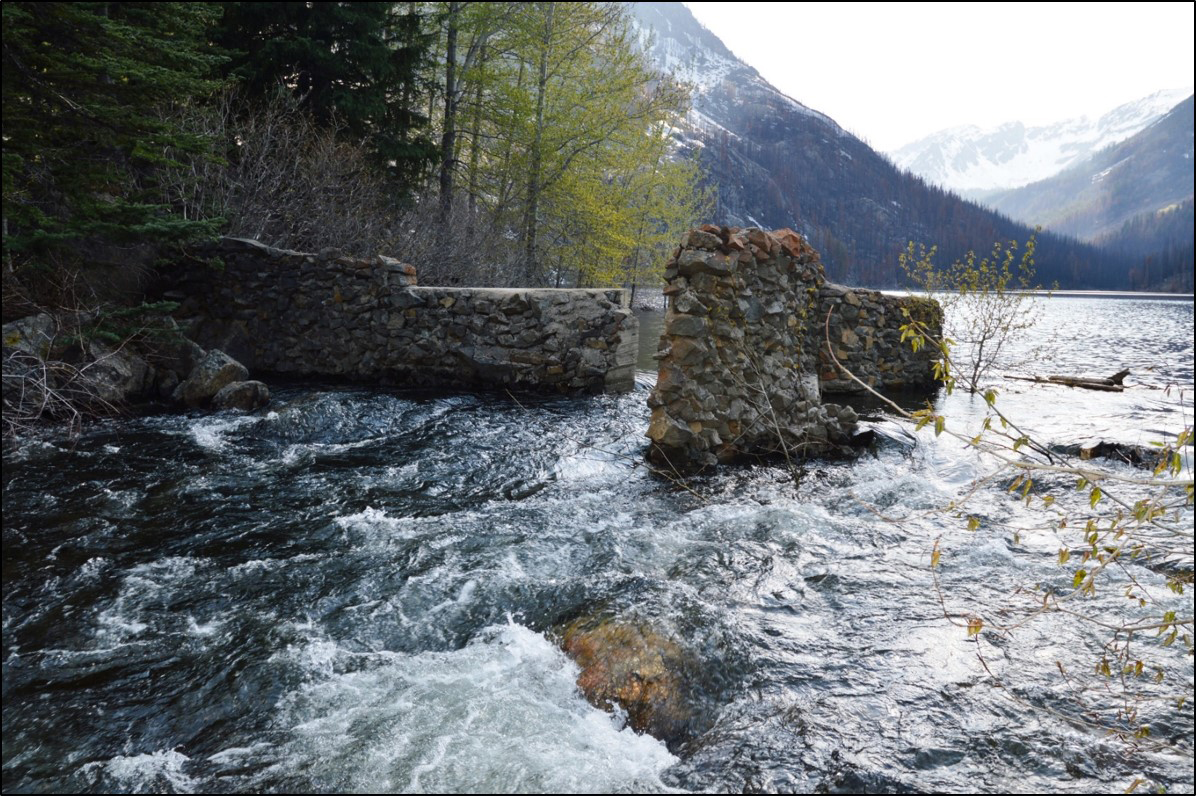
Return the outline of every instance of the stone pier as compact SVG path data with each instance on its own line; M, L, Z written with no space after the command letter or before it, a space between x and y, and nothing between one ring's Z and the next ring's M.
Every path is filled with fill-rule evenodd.
M753 456L785 456L792 460L846 452L858 419L852 408L822 401L824 394L862 390L833 364L827 349L826 316L831 313L831 340L836 356L866 382L881 388L933 383L930 351L914 354L901 344L899 326L907 321L900 310L912 310L933 324L941 316L935 303L827 284L819 256L800 235L788 229L773 232L706 225L687 233L665 272L668 305L660 346L658 383L648 399L651 410L649 459L662 466L685 471Z

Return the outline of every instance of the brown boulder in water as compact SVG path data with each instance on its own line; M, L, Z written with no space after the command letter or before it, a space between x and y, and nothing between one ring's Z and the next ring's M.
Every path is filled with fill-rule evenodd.
M598 622L582 619L563 627L561 646L582 670L576 682L590 704L611 711L616 703L627 713L629 727L666 741L677 741L691 726L693 715L686 673L693 665L692 657L680 645L644 624L602 620Z

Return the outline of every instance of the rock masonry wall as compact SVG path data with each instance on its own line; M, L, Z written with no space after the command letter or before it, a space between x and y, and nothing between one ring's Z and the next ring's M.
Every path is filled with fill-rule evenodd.
M793 230L766 231L705 225L688 233L665 270L667 307L660 347L658 382L650 396L649 458L660 466L690 470L753 455L783 455L793 459L844 452L858 423L855 410L822 401L823 392L862 390L835 368L826 350L825 314L831 309L831 334L844 365L858 369L862 379L882 387L926 382L932 371L928 353L905 355L897 326L906 322L899 309L908 301L870 291L851 290L827 283L818 253Z
M178 287L188 297L180 312L193 322L189 333L202 345L226 351L254 371L307 376L338 377L403 386L483 387L573 393L624 391L633 388L638 326L621 290L573 290L418 287L415 267L384 256L356 258L331 250L313 254L271 248L255 241L225 238L209 253L223 260L223 270L204 265L188 268Z
M833 359L825 342L828 330L825 325L819 327L819 375L823 394L846 394L867 392L858 383L848 377L835 363L835 359L871 387L880 391L928 389L936 385L933 369L934 351L926 347L914 352L910 344L901 340L901 326L917 320L936 332L941 332L943 316L941 307L934 300L910 296L891 296L876 291L845 287L828 283L819 288L819 317L824 323L829 312L829 337L834 353Z

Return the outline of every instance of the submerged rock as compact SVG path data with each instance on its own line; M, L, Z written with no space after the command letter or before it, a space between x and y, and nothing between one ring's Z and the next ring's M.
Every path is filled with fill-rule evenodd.
M685 735L695 719L695 711L689 691L689 674L695 667L696 661L681 645L646 624L605 620L579 619L565 626L561 632L561 647L582 669L576 683L590 703L604 710L613 710L616 704L626 712L628 725L638 732L644 732L667 742L676 741Z
M269 389L263 382L254 380L233 382L220 389L213 397L211 401L211 407L216 410L235 409L250 411L257 409L269 403L270 399Z
M1102 440L1094 440L1086 442L1068 445L1055 445L1050 447L1052 451L1070 456L1077 456L1082 460L1089 460L1098 458L1121 462L1144 469L1152 469L1159 465L1164 455L1164 448L1154 448L1133 444Z

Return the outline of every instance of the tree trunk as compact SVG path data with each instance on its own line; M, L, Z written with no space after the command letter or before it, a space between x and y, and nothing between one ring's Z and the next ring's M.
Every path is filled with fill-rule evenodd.
M1099 391L1120 392L1124 391L1123 379L1129 374L1129 370L1123 370L1109 378L1088 378L1053 375L1045 378L1040 376L1025 377L1007 374L1006 378L1043 384L1052 384Z
M446 47L446 67L444 113L444 125L441 143L441 160L439 180L440 188L440 222L443 230L447 225L451 214L453 195L453 171L456 133L455 124L457 101L456 51L458 28L458 18L463 4L449 2L448 7Z
M539 58L539 74L537 84L535 126L528 180L528 192L524 223L524 275L528 286L534 285L538 275L536 255L537 219L541 188L542 153L545 97L548 75L548 65L553 33L553 22L555 3L547 3L544 32Z
M502 164L498 179L499 188L496 208L505 208L511 205L511 197L514 190L516 179L512 172L511 164L513 149L513 136L507 136L505 141L501 160ZM515 89L517 94L522 89L526 70L526 63L521 59L519 63L519 70L516 81Z
M469 168L468 200L469 214L469 230L472 235L474 227L477 208L478 178L480 151L480 139L482 93L482 81L479 76L474 94L474 107L472 117L471 144ZM479 68L486 63L486 51L483 45L479 58Z

